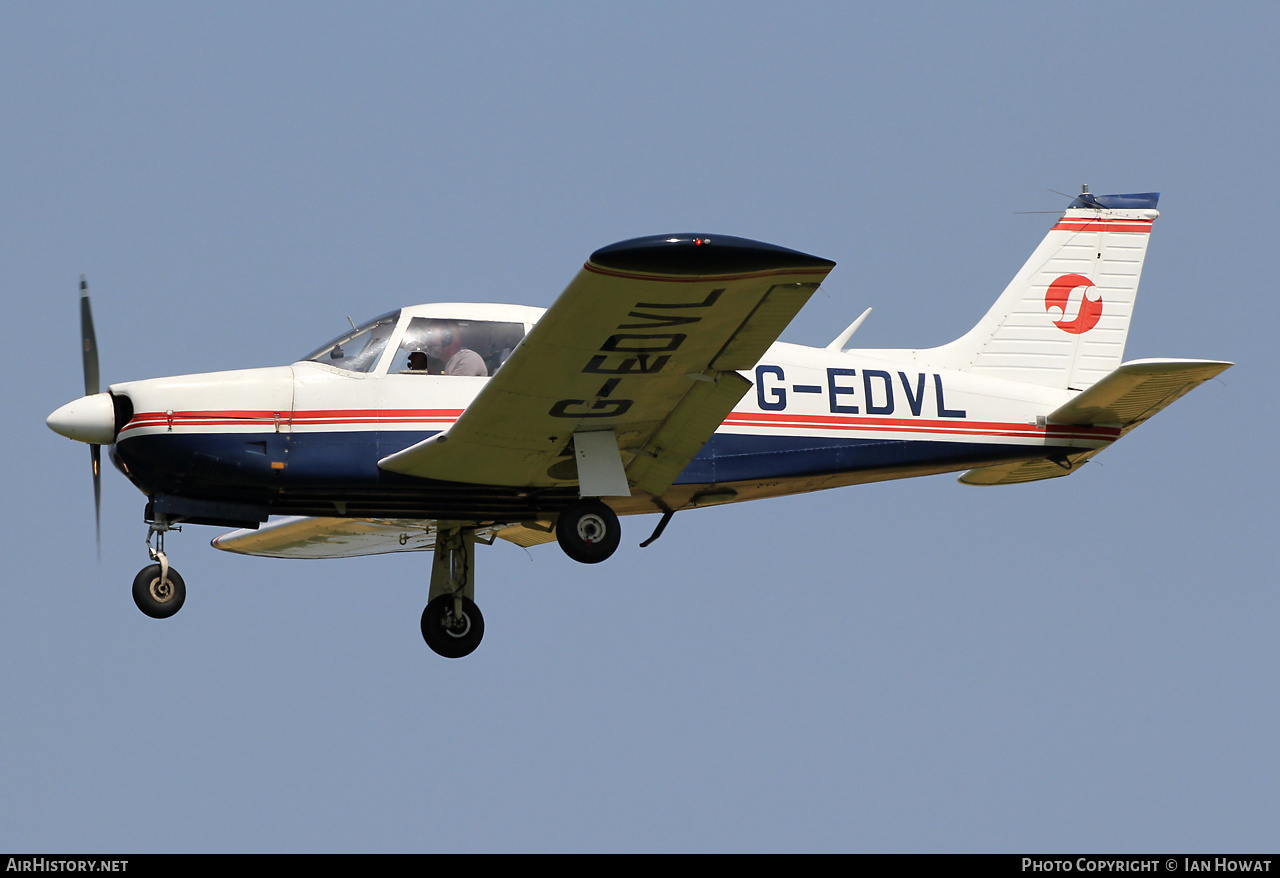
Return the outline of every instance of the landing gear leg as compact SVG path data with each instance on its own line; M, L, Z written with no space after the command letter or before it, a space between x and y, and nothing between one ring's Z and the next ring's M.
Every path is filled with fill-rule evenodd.
M483 637L484 625L483 618L474 602L474 585L472 577L475 552L475 533L473 528L439 526L433 562L429 599L421 619L421 632L428 646L439 655L449 658L460 658L474 651Z
M166 618L177 613L184 603L186 594L185 583L177 571L170 567L164 548L164 534L171 529L178 529L164 518L150 524L147 540L148 552L153 561L160 562L143 568L135 578L132 589L133 597L138 608L146 615L153 618ZM154 538L155 546L151 546Z

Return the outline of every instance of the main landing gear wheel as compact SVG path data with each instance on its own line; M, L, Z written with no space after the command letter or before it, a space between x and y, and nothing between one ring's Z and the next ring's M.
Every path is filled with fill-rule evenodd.
M421 632L428 646L436 653L447 658L460 658L468 655L476 649L483 637L484 625L483 617L475 603L468 598L447 594L432 599L424 609L421 620ZM455 613L455 601L461 602L461 614Z
M162 581L160 564L153 564L142 569L135 578L132 589L133 597L138 608L149 617L160 619L170 617L180 610L185 600L186 592L185 584L181 576L172 568L168 569L166 578Z
M581 563L599 563L609 558L618 547L621 535L620 523L614 511L600 500L584 499L573 504L560 514L556 527L557 540L563 551L571 558Z

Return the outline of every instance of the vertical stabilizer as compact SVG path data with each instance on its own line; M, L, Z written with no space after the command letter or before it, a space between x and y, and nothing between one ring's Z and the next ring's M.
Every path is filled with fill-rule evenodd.
M970 332L945 346L918 352L921 358L940 367L1054 387L1084 389L1113 371L1121 364L1139 282L1159 193L1091 196L1085 187L983 318Z

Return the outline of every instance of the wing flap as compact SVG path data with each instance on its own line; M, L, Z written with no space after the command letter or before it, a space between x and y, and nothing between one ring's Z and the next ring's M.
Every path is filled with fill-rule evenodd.
M697 381L632 461L627 470L628 477L638 488L660 497L696 455L708 439L752 386L751 382L736 372L722 372L715 380Z

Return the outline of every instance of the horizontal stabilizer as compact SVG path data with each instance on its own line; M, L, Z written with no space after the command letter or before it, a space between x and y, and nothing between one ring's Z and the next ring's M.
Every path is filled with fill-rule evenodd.
M959 480L962 484L980 486L1019 484L1023 483L1067 476L1074 472L1098 450L1090 450L1085 452L1069 455L1062 464L1048 459L1040 458L972 469L965 473Z
M1200 360L1146 359L1126 363L1057 409L1046 418L1047 425L1070 426L1108 426L1118 428L1118 437L1126 434L1204 382L1216 376L1231 366L1231 362ZM959 480L963 484L984 486L1015 484L1070 475L1102 448L1061 455L1054 459L1041 458L973 469L965 473Z
M1118 426L1124 435L1198 386L1229 368L1233 363L1220 361L1161 359L1144 359L1126 363L1055 411L1047 418L1050 424L1075 425Z

